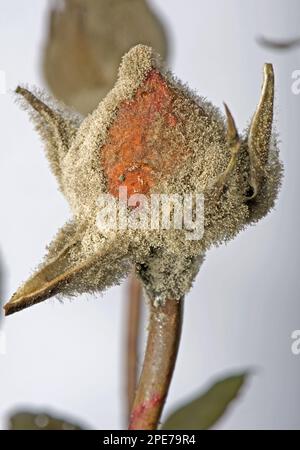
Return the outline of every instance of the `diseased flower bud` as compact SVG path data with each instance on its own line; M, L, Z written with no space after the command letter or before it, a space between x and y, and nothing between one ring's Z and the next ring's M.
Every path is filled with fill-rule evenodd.
M276 140L272 134L274 79L272 65L266 65L261 100L249 128L244 136L239 136L233 117L225 104L226 118L206 100L193 94L167 71L151 48L139 44L124 56L116 85L92 114L80 123L77 118L73 118L43 102L22 87L17 90L35 110L34 118L47 146L47 154L62 191L69 202L73 212L74 220L62 229L50 246L45 261L34 275L22 286L5 307L9 314L57 294L67 295L100 291L122 279L134 265L150 297L160 302L167 298L179 299L188 291L208 249L232 238L248 224L254 222L267 213L274 203L280 183L282 170L276 147ZM129 196L140 194L147 201L162 194L167 198L192 198L192 205L198 193L204 196L203 224L205 229L202 237L191 238L193 231L183 227L166 227L136 226L136 215L147 208L138 202L126 205L117 201L121 189L126 189ZM99 230L97 219L105 209L99 200L103 194L109 194L111 208L105 208L107 213L119 218L126 212L129 216L127 226ZM166 207L159 211L158 222L162 223ZM175 203L169 210L175 223L176 211Z
M96 108L99 102L113 86L116 80L117 71L121 57L133 46L140 43L150 45L166 59L167 53L167 39L165 30L159 19L151 9L146 0L64 0L51 6L49 13L49 29L43 53L43 70L46 81L54 96L63 101L84 115L88 114Z

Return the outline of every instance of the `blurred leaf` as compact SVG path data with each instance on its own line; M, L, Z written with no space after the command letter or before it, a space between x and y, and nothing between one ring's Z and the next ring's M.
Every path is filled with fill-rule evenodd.
M2 325L2 321L4 316L4 312L2 306L3 306L4 294L4 287L5 289L4 282L4 272L3 263L1 255L1 251L0 254L0 329Z
M53 5L49 12L49 30L43 55L43 70L46 81L55 97L85 115L93 110L115 83L121 58L130 48L137 44L144 44L152 46L165 60L167 54L167 38L164 26L145 0L65 0L64 3Z
M241 388L244 384L249 374L245 372L228 377L213 384L207 392L198 396L193 400L178 409L170 415L162 426L162 429L171 430L203 430L211 428L223 415L232 401L237 398Z
M9 419L9 429L12 430L80 430L85 428L82 425L82 424L70 422L68 419L60 417L55 417L48 413L41 412L19 411L11 416Z
M286 40L277 40L269 39L263 36L261 36L257 38L257 40L258 44L262 46L270 49L283 51L286 50L290 50L300 46L300 39L299 37L294 39Z

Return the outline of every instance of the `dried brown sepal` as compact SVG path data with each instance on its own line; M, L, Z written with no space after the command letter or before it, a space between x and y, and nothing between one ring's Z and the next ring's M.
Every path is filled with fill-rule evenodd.
M227 121L227 146L230 151L231 157L229 162L224 172L218 177L217 181L213 184L213 189L215 189L221 193L225 187L226 183L236 166L237 161L239 152L241 147L241 143L235 122L233 117L226 103L224 103L225 110Z
M253 200L257 195L260 189L266 174L266 168L269 158L272 134L274 99L274 75L273 66L270 64L265 64L264 69L264 78L260 100L256 111L253 117L250 128L248 138L248 148L250 160L250 179L249 183L253 191L247 200Z
M109 243L105 242L102 249L91 256L85 254L82 244L82 239L84 239L84 227L82 230L71 224L67 224L61 229L56 238L49 247L48 254L44 262L41 266L18 290L4 307L5 315L9 315L46 300L51 297L59 294L72 295L73 291L93 292L98 289L103 290L110 285L116 283L129 269L129 264L126 263L127 254L126 250L115 241Z
M76 134L82 119L80 116L67 110L63 110L61 106L40 93L35 94L24 87L18 86L15 91L22 99L25 108L31 108L31 115L37 129L46 145L46 152L51 168L61 186L61 163L69 148Z

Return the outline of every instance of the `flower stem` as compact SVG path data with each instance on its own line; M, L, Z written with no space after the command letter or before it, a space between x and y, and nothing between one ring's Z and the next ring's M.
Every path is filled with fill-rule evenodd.
M125 360L126 368L126 376L127 374L126 387L127 405L128 417L129 417L133 402L137 381L137 372L138 352L140 321L141 311L142 285L134 274L132 274L129 279L128 292L128 301L126 339L127 344L126 361Z
M153 430L157 429L159 421L168 392L174 369L177 356L181 332L181 327L183 311L183 300L168 299L161 305L155 306L151 303L150 319L148 337L143 367L134 401L130 419L130 424L129 429L136 430Z

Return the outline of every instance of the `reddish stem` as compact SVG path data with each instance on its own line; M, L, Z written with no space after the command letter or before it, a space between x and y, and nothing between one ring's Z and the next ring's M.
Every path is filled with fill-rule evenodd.
M144 362L143 367L130 418L130 424L129 429L136 430L153 430L157 429L159 421L168 392L174 369L177 356L181 332L181 327L183 311L183 299L179 300L169 299L163 305L155 306L151 306L149 330Z
M126 336L127 345L126 360L126 368L127 380L126 382L127 386L126 390L128 418L129 418L134 398L135 391L137 383L138 350L139 339L140 323L141 310L142 288L141 284L134 274L132 274L129 279L128 294L128 307L126 325L127 323Z

